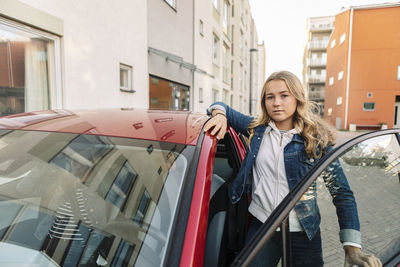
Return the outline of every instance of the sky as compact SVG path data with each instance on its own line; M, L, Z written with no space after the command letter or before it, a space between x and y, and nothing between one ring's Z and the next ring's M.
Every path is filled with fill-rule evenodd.
M386 0L382 1L378 0L249 0L251 8L251 12L255 22L259 39L259 43L264 42L266 50L266 79L272 72L280 70L288 70L294 73L302 80L302 61L306 36L306 21L308 17L329 16L333 16L341 12L342 7L398 2L400 1Z

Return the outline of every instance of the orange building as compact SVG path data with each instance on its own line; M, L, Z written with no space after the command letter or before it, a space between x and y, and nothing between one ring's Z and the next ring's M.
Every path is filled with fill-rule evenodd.
M326 84L324 117L339 129L349 129L349 125L358 129L365 128L377 128L384 123L389 127L400 127L400 3L351 7L336 15L334 28L327 49Z

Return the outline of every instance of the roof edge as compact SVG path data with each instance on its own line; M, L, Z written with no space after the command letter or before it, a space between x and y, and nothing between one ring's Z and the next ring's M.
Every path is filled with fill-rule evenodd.
M338 15L347 11L351 9L356 10L370 9L385 8L392 7L396 7L400 6L400 2L395 2L391 3L387 2L389 3L374 4L362 5L356 6L342 7L342 10L335 15Z

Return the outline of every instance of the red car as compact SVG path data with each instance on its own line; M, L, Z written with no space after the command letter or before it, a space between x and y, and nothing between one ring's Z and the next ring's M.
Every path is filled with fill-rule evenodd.
M400 165L399 130L380 131L359 137L336 149L318 163L295 189L284 199L250 243L243 246L249 218L247 211L249 198L245 197L236 205L232 205L227 198L227 188L239 169L246 152L245 141L230 128L224 140L218 141L202 130L208 116L186 112L134 109L78 110L77 111L59 110L25 113L0 119L0 265L91 266L208 266L247 265L279 225L284 239L282 266L290 266L290 246L285 229L287 215L311 184L318 179L333 160L340 159L358 202L365 251L377 254L387 266L398 266L400 259L400 209L398 172ZM319 196L322 220L321 230L323 239L324 260L327 266L343 265L343 252L337 236L338 228L334 210L330 212L328 194L322 192Z

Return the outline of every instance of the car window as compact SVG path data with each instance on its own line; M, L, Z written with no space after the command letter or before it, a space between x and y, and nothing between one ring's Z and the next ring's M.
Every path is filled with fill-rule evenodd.
M281 230L288 218L289 229L296 229L296 225L287 214L294 209L301 224L302 229L299 233L307 235L311 232L314 237L319 228L308 227L309 233L303 229L305 224L312 225L320 219L319 227L321 235L324 266L344 266L344 251L339 235L340 228L338 217L338 211L333 203L338 201L338 195L346 195L341 201L345 202L349 201L348 196L352 194L356 202L362 240L361 246L364 253L376 255L384 264L389 262L398 264L400 255L400 200L399 196L400 188L400 148L398 138L395 134L380 135L376 134L369 138L362 137L358 143L354 141L332 152L331 156L322 160L315 166L313 162L304 158L303 166L311 170L276 209L260 230L251 244L246 245L234 262L233 266L239 266L250 261L273 236L277 236L282 249L286 254L293 243L287 242L288 246L284 245L287 240ZM283 259L277 266L285 266L291 260ZM349 225L353 223L341 221L342 225ZM342 216L346 221L351 217ZM342 190L348 186L349 190ZM343 173L345 180L341 179ZM393 264L387 266L398 266ZM314 215L310 214L314 211Z
M398 141L395 135L391 134L368 139L351 147L342 155L338 159L356 200L362 237L362 247L365 252L379 256L384 263L393 257L395 253L400 253L400 179L400 149ZM338 234L340 230L335 208L332 204L332 199L324 182L324 178L329 180L334 173L329 166L320 176L317 180L319 210L321 214L321 233L325 266L336 266L343 265L344 255ZM392 249L397 247L397 251Z
M97 266L162 266L176 213L176 208L189 163L193 157L194 146L151 141L88 135L26 131L1 131L0 136L0 215L0 262L5 258L9 263L38 264L72 266L84 265ZM29 259L19 257L23 255L35 255Z

